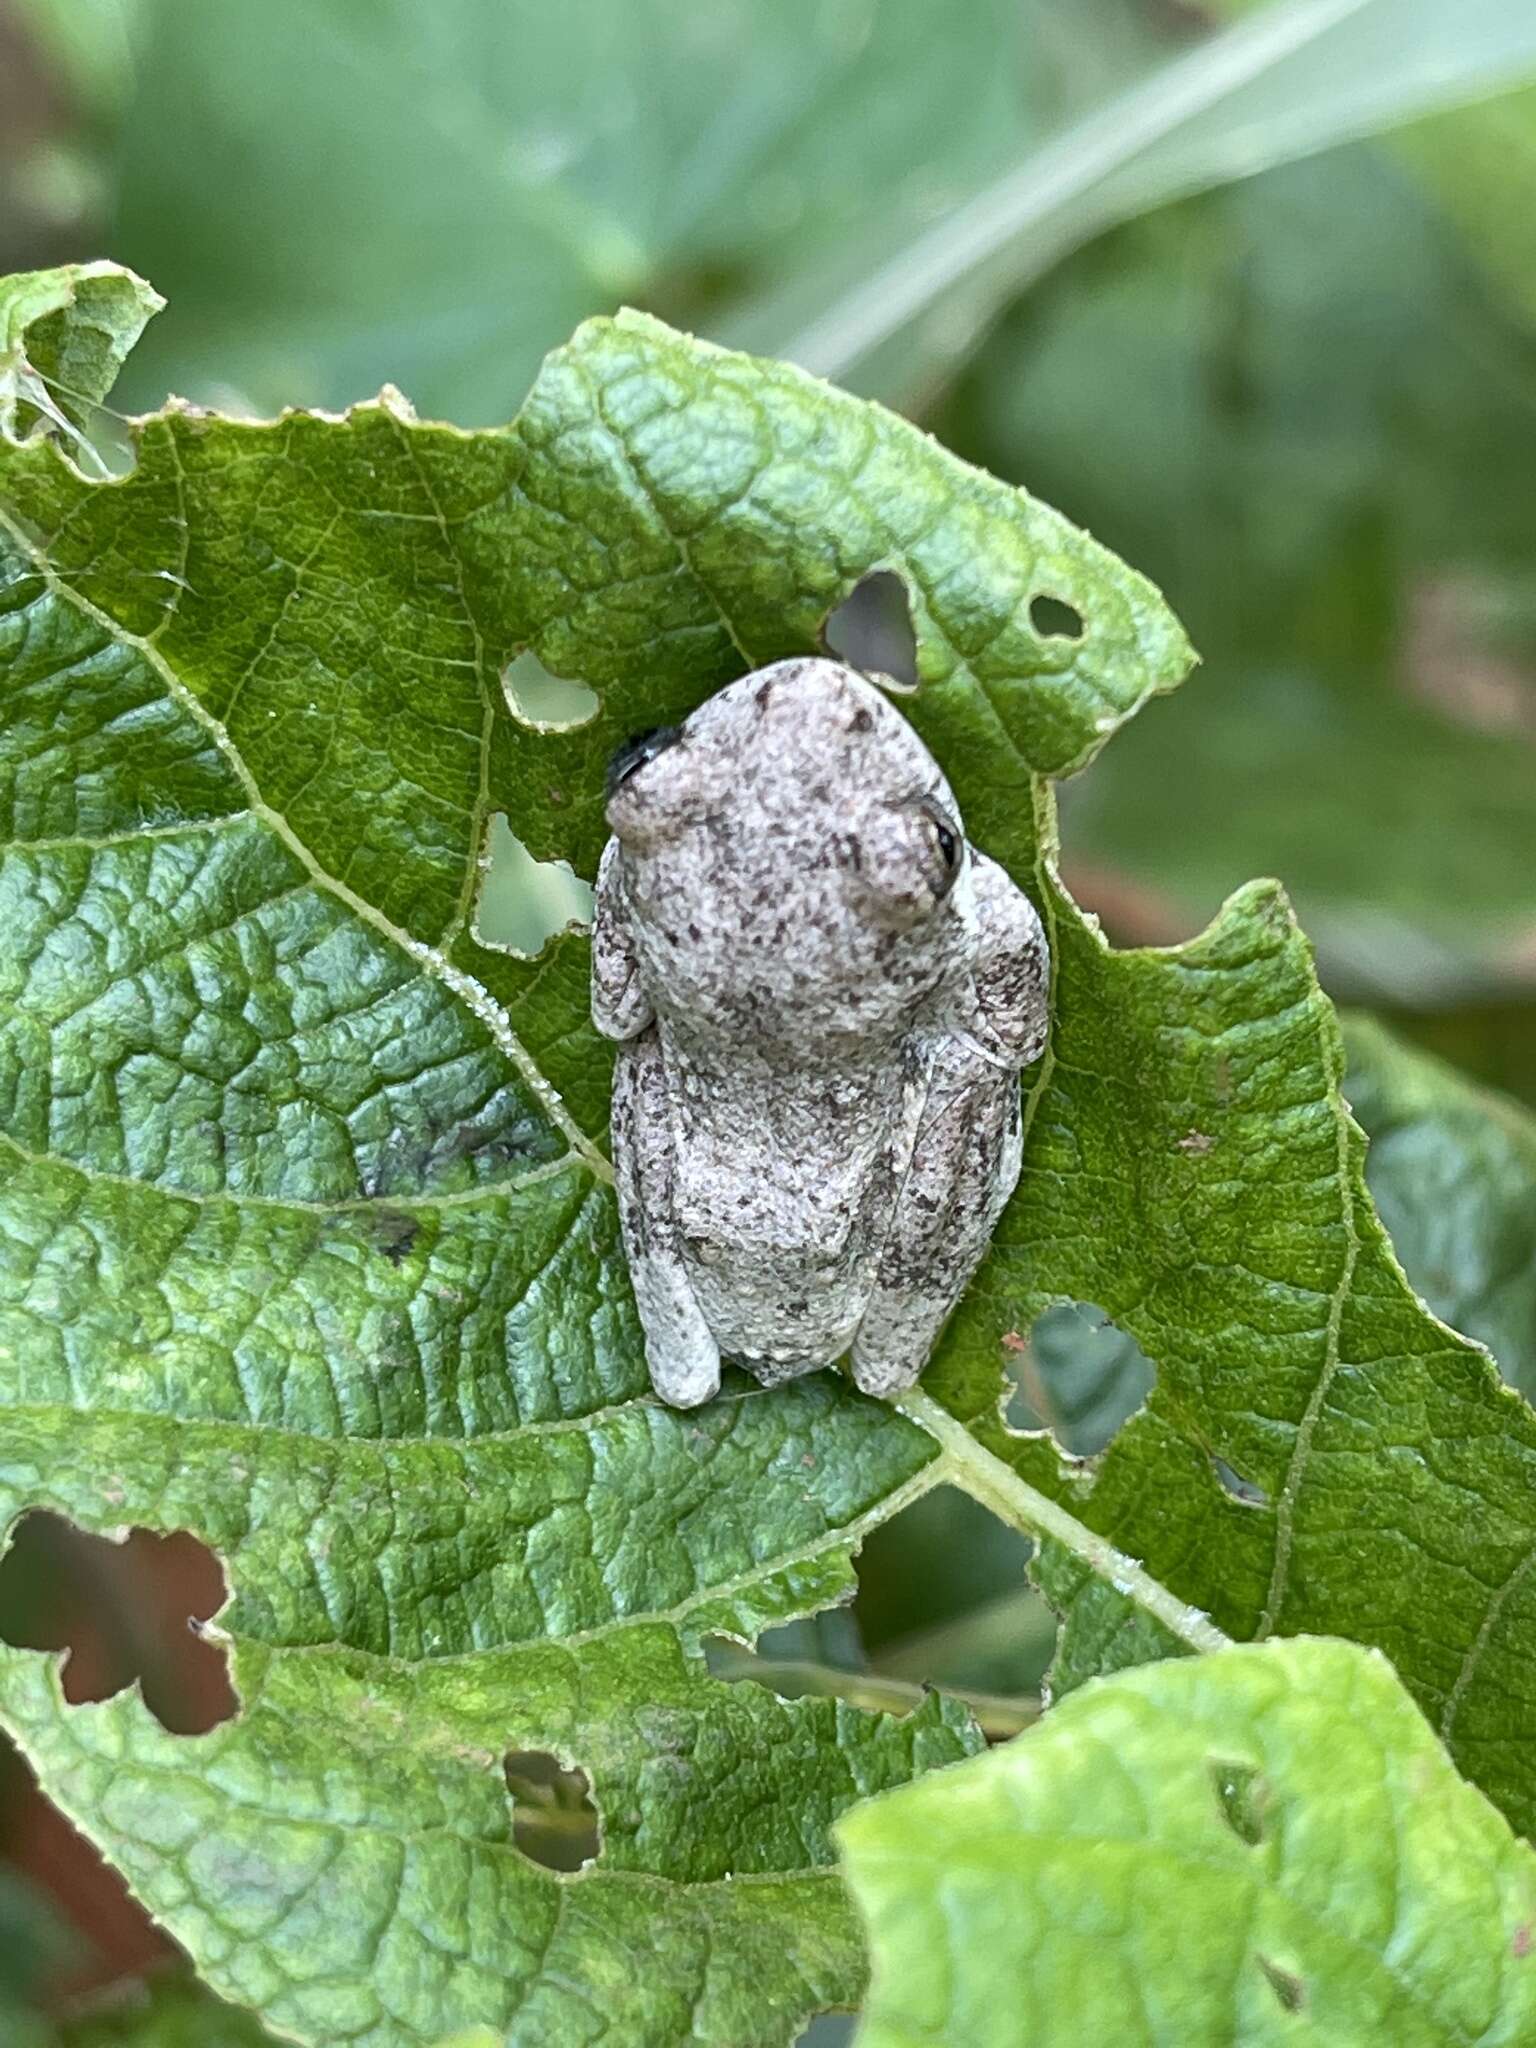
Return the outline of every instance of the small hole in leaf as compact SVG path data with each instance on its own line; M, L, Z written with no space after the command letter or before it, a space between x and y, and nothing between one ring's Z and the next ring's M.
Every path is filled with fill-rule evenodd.
M1246 1479L1224 1460L1218 1456L1213 1456L1211 1462L1217 1478L1223 1488L1231 1497L1248 1506L1264 1506L1269 1504L1270 1496L1262 1486Z
M857 2016L836 2012L826 2012L813 2018L805 2029L796 2039L794 2048L850 2048L858 2025Z
M474 923L474 935L482 944L526 958L536 957L553 937L570 926L590 923L594 890L563 861L538 862L513 832L505 815L497 812L490 821L481 866L483 871Z
M1256 1956L1257 1963L1283 2009L1288 2013L1300 2013L1306 2004L1306 1983L1300 1976L1284 1969L1262 1954Z
M1073 605L1053 595L1042 593L1031 599L1029 610L1031 623L1037 633L1044 637L1075 639L1082 637L1086 626L1083 616Z
M1250 1765L1214 1759L1210 1766L1218 1807L1225 1822L1240 1839L1252 1846L1262 1841L1266 1829L1265 1814L1269 1799L1268 1782L1258 1770Z
M1084 1458L1101 1454L1125 1424L1145 1403L1155 1382L1155 1369L1129 1334L1117 1327L1103 1310L1091 1304L1063 1304L1046 1310L1027 1333L1009 1331L1003 1338L1003 1363L1015 1386L1005 1414L1009 1428L1050 1432L1069 1457Z
M917 646L906 585L894 571L880 570L867 574L825 620L821 637L828 652L871 678L899 689L914 690L918 683Z
M569 731L590 721L599 710L599 698L586 684L552 674L530 649L519 654L503 672L503 688L509 710L519 722L535 731L549 733Z
M223 1571L212 1551L188 1531L163 1534L137 1527L120 1543L83 1531L62 1517L40 1509L22 1516L0 1568L0 1638L16 1647L67 1652L62 1674L64 1695L72 1705L108 1699L138 1681L147 1707L170 1733L203 1734L238 1712L223 1647L202 1633L199 1624L218 1612L228 1596Z
M583 1769L564 1765L548 1751L513 1751L504 1760L505 1777L512 1804L513 1836L517 1847L532 1860L549 1869L567 1873L577 1871L599 1856L601 1845L599 1816L590 1794L590 1782Z

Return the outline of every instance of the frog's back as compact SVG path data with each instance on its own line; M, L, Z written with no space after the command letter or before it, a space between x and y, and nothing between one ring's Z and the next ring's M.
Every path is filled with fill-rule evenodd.
M786 1375L829 1363L845 1351L868 1298L878 1250L910 1152L924 1092L921 1055L834 1068L761 1066L744 1087L721 1085L721 1077L674 1045L668 1062L678 1237L695 1288L726 1355L779 1365Z

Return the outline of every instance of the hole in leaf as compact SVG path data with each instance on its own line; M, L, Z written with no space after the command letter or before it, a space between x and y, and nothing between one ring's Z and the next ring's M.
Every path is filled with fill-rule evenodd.
M36 1509L21 1518L0 1568L0 1638L16 1647L67 1652L62 1675L65 1698L72 1704L102 1701L138 1681L148 1710L172 1733L201 1734L233 1717L238 1710L223 1647L203 1634L198 1625L219 1611L228 1597L224 1574L214 1553L188 1531L165 1534L135 1527L121 1544L86 1532L51 1512Z
M826 651L868 676L897 689L914 690L918 684L917 645L907 589L901 577L888 569L869 572L826 618L821 634Z
M534 731L549 733L569 731L590 721L599 709L598 695L583 683L553 674L529 648L518 655L504 670L502 680L508 708L518 721Z
M1055 1648L1057 1620L1027 1579L1030 1543L965 1494L941 1485L868 1535L858 1560L859 1589L852 1607L870 1672L876 1677L935 1686L968 1698L989 1736L1014 1734L1036 1716L1040 1685Z
M1256 1960L1282 2008L1289 2013L1297 2013L1303 2010L1306 2000L1306 1987L1304 1979L1292 1972L1286 1970L1261 1954L1256 1956Z
M1129 1334L1118 1328L1103 1310L1089 1303L1054 1306L1040 1316L1027 1336L1011 1331L1003 1339L1005 1365L1015 1385L1005 1416L1010 1428L1050 1432L1068 1455L1081 1459L1101 1453L1124 1425L1144 1404L1155 1382L1155 1369Z
M582 1768L564 1765L548 1751L512 1751L504 1759L506 1783L512 1802L513 1837L518 1848L531 1860L551 1870L569 1873L580 1869L600 1855L601 1841L599 1816L590 1794L590 1781Z
M513 832L504 813L492 816L481 861L482 877L474 922L474 935L482 944L526 958L536 957L553 937L570 926L590 923L594 890L563 861L537 862Z
M1081 613L1068 602L1048 593L1040 593L1031 600L1029 608L1030 619L1035 631L1044 637L1075 639L1081 638L1085 630L1085 622Z
M1245 1764L1216 1759L1210 1765L1219 1811L1227 1824L1246 1844L1257 1845L1265 1834L1265 1814L1269 1799L1268 1782L1256 1768Z
M844 2013L828 2012L816 2016L796 2039L794 2048L850 2048L858 2023L857 2016Z
M1219 1482L1227 1493L1245 1505L1256 1506L1268 1505L1270 1496L1262 1486L1243 1477L1220 1456L1213 1456L1211 1462Z
M763 1684L783 1697L842 1690L842 1682L867 1671L868 1661L852 1606L842 1606L767 1629L750 1648L725 1636L706 1637L702 1643L710 1674L725 1681L749 1680Z

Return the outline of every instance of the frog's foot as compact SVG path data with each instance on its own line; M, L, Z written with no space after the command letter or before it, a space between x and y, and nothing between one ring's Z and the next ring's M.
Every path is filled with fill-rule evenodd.
M773 1388L820 1369L830 1362L825 1356L808 1352L756 1353L735 1352L730 1355L730 1362L737 1364L756 1379L764 1389Z
M647 1254L635 1259L631 1269L632 1284L644 1331L647 1364L653 1387L662 1400L675 1407L695 1407L712 1398L720 1389L721 1355L681 1263L663 1255Z
M936 1299L893 1288L876 1288L852 1343L850 1362L854 1383L862 1392L886 1399L907 1390L919 1379L952 1305L948 1298Z

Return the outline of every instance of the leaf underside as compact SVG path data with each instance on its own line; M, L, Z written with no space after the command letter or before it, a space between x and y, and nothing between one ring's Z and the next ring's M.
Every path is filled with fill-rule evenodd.
M1329 1013L1277 892L1251 889L1182 954L1110 955L1054 881L1049 776L1078 768L1190 658L1157 593L1054 513L962 465L907 425L806 378L626 317L581 329L504 432L423 426L396 402L254 426L175 407L144 424L130 477L90 484L44 442L0 448L0 791L10 843L0 867L0 1517L48 1506L93 1529L190 1528L222 1558L238 1716L206 1737L169 1736L134 1696L70 1708L46 1659L17 1650L0 1659L0 1711L55 1800L118 1866L216 1990L301 2041L409 2048L482 2024L509 2041L785 2043L809 2013L859 1998L863 1950L828 1835L848 1802L976 1747L968 1717L938 1701L903 1721L709 1680L695 1649L846 1598L861 1533L950 1470L925 1432L827 1375L768 1395L739 1380L709 1409L680 1415L650 1399L603 1155L608 1061L587 1020L585 940L569 933L529 963L475 936L478 860L497 811L535 854L595 868L602 764L619 737L678 716L749 665L819 646L824 619L871 568L894 569L909 590L922 688L904 705L952 776L972 835L1034 888L1056 934L1056 1034L1032 1091L1025 1182L930 1383L988 1444L1233 1631L1335 1627L1387 1648L1469 1772L1515 1817L1531 1809L1530 1701L1514 1655L1535 1534L1530 1413L1407 1292L1362 1192ZM1045 1441L1008 1438L995 1418L1002 1334L1055 1297L1099 1300L1158 1363L1159 1389L1086 1486ZM533 1865L512 1840L506 1751L544 1749L589 1777L603 1846L575 1876ZM1161 1649L1116 1594L1048 1555L1047 1582L1068 1611L1062 1678ZM588 725L536 735L509 714L500 673L522 646L602 697ZM1074 606L1082 638L1043 636L1029 621L1036 595ZM1270 1493L1261 1511L1221 1492L1214 1456Z

